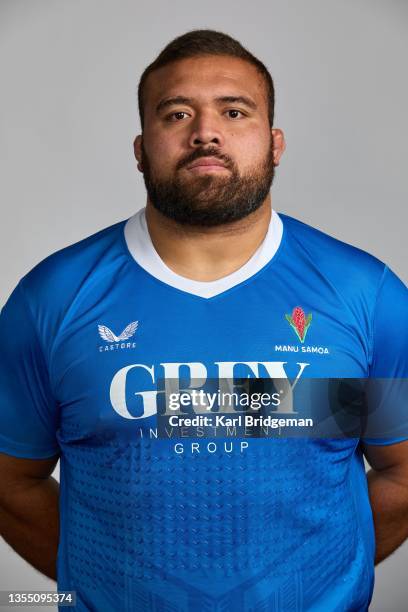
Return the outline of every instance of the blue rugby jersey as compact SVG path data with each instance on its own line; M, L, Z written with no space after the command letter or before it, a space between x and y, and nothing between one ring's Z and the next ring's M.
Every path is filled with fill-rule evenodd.
M77 591L76 611L133 611L322 611L367 611L374 585L374 529L359 438L158 439L157 434L158 379L164 378L273 377L407 377L408 368L408 289L382 261L291 217L274 211L266 238L248 263L228 277L211 282L192 281L175 273L164 264L151 243L143 210L43 259L19 281L0 313L0 451L17 457L46 458L60 453L60 539L57 563L58 589ZM375 444L398 442L397 438L366 440Z

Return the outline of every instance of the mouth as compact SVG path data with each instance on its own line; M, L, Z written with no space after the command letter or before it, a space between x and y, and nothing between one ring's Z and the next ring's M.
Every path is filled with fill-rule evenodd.
M227 169L224 163L220 160L216 158L212 157L203 157L198 159L187 167L187 170L200 173L205 172L219 172Z

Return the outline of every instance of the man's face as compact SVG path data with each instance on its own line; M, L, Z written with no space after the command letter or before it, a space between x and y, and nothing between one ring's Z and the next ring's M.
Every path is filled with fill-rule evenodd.
M266 91L263 78L251 64L238 58L223 56L206 56L177 61L150 74L145 88L143 137L138 136L135 142L135 152L143 172L149 200L164 215L180 223L198 226L214 226L242 219L259 207L268 195L274 174L273 135L269 124Z

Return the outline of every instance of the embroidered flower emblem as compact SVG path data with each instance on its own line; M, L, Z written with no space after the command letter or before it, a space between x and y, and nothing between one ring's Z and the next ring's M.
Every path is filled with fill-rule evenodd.
M306 335L311 323L312 318L312 314L310 313L306 316L303 310L299 305L293 309L292 314L286 314L285 316L297 335L301 343L303 343L305 339Z

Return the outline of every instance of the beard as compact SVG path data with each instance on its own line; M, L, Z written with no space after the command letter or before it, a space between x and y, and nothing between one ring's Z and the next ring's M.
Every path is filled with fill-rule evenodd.
M241 220L259 208L269 193L273 181L275 170L272 149L272 135L267 154L263 161L246 173L241 175L234 161L228 156L220 153L218 148L195 149L191 154L178 162L174 178L160 178L155 176L142 143L142 156L143 176L147 192L152 205L167 218L184 225L212 227ZM206 156L213 156L223 161L229 172L221 175L211 173L200 175L193 175L187 178L180 176L180 170L200 158Z

